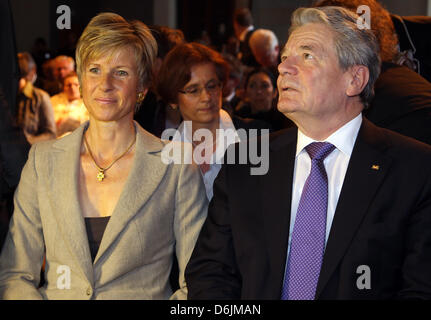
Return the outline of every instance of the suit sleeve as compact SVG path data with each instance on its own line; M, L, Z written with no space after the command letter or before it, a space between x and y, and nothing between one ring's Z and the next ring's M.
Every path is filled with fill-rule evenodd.
M35 155L36 145L30 149L29 158L24 167L19 184L14 197L14 212L11 221L8 234L0 256L0 299L43 299L37 289L40 281L40 274L44 252L44 244L42 227L38 204L37 189L36 157Z
M186 278L189 292L188 299L240 299L241 295L241 277L236 262L231 225L228 196L228 192L227 172L228 166L224 165L216 178L214 185L214 195L208 210L208 215L198 239L192 256L186 270Z
M174 229L176 244L175 245L179 271L179 289L169 299L180 299L182 300L187 298L187 287L184 275L185 269L195 245L198 236L207 214L208 204L204 185L198 168L195 164L189 165L182 165L176 192L175 207Z
M49 95L45 92L41 90L41 105L39 109L39 122L40 120L39 127L40 127L39 132L41 134L35 135L28 135L27 137L30 143L33 144L40 141L48 140L56 138L56 126L55 122L54 111Z
M405 250L404 261L402 266L403 280L403 285L402 289L398 294L398 298L405 299L431 299L431 175L429 173L425 184L426 184L418 198L420 199L417 206L406 223L407 230L405 238Z

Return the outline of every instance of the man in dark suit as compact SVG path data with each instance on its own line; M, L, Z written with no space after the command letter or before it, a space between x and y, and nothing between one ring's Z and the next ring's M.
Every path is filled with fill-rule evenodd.
M289 39L281 55L278 108L299 127L273 133L269 143L269 169L266 175L250 175L250 165L231 164L223 166L214 184L214 196L210 204L208 215L187 268L186 275L190 299L360 299L431 298L431 165L431 148L417 141L378 127L362 117L362 111L373 97L373 85L379 74L380 62L377 40L370 30L357 28L357 14L336 6L319 8L299 9L293 13Z
M252 14L248 8L239 8L235 10L233 20L233 24L235 35L239 41L239 47L238 58L245 66L250 67L258 67L259 65L254 56L251 50L249 42L250 38L255 30L253 22Z

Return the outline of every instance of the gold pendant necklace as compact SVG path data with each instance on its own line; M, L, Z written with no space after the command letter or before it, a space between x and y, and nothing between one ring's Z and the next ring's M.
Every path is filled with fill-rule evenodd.
M96 177L99 182L102 182L105 178L105 171L106 171L112 167L116 162L128 153L136 141L136 134L135 132L134 139L127 149L118 157L108 166L105 168L100 167L97 163L92 153L86 138L85 133L84 134L84 142L89 153L94 163L98 170L98 173Z

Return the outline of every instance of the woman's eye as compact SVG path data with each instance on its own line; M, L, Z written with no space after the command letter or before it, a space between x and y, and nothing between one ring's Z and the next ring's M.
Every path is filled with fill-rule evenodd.
M99 73L100 69L99 71L99 68L95 67L91 68L89 70L90 73L94 73L95 74Z
M119 70L118 72L117 70L117 74L120 76L127 76L128 74L128 72L123 70Z
M186 90L187 93L192 94L196 94L198 91L198 89L196 88L190 88Z

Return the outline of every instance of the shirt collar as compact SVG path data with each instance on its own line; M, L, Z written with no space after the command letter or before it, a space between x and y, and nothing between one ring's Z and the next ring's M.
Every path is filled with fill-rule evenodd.
M350 157L362 122L362 114L360 114L340 128L323 141L328 142L332 144L339 150L345 154ZM313 142L317 142L317 141L307 136L298 129L298 133L296 155L297 156L303 151L306 146Z
M213 155L215 162L219 162L224 156L224 154L229 145L240 142L240 139L231 118L228 113L224 110L220 108L220 121L219 128L222 129L223 137L219 136L217 140L216 151Z
M241 33L239 39L240 41L244 41L248 32L254 29L254 27L255 26L251 25Z

